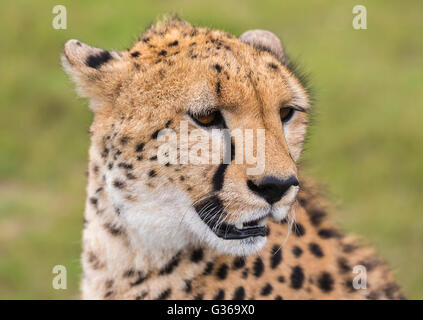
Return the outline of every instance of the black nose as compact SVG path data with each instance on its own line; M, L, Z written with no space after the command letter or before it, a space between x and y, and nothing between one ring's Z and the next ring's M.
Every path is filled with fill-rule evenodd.
M270 176L266 176L260 183L259 185L255 184L252 180L247 180L247 187L255 193L266 200L270 205L280 200L287 191L291 186L298 186L299 183L296 177L292 176L287 179L279 179L275 177Z

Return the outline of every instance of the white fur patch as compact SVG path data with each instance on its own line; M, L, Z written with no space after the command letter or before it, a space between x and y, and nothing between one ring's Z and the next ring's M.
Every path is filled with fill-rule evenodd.
M193 207L191 201L186 193L172 186L159 186L153 189L146 186L140 180L130 187L130 194L136 194L136 201L129 201L124 198L127 191L118 190L108 183L107 188L112 198L113 206L120 208L120 215L126 224L132 247L136 250L145 250L147 255L160 257L156 252L176 252L188 246L201 244L206 245L222 253L238 255L247 255L256 252L262 248L266 242L266 237L257 237L239 240L225 240L217 236L201 219ZM163 262L158 260L153 262L159 265Z

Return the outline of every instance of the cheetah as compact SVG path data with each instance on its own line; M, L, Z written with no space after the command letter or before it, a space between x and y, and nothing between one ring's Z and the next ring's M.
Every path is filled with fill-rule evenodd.
M237 37L225 32L196 26L177 18L161 19L146 30L131 48L124 51L106 51L73 39L65 43L62 61L65 70L74 82L80 95L87 98L94 117L90 130L90 140L87 197L84 218L81 291L83 299L397 299L404 298L389 269L369 248L353 237L346 235L329 221L325 200L311 183L300 177L297 162L301 154L311 107L308 87L286 55L280 39L270 31L250 30ZM182 161L183 153L177 153L177 161L167 162L157 156L164 141L163 129L181 136L184 123L189 134L196 130L210 138L214 135L223 136L223 129L263 129L265 134L264 170L251 174L252 165L234 161L237 147L232 136L221 140L224 146L217 162L192 163ZM365 266L367 285L357 288L354 284L354 266ZM195 141L187 140L185 147L192 147ZM181 151L183 144L177 144L174 149ZM229 152L229 161L223 161Z

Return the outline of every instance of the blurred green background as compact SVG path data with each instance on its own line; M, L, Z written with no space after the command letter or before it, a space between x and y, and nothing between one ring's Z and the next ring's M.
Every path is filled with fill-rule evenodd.
M316 98L316 119L304 156L303 171L327 185L329 197L338 207L333 216L347 231L361 236L376 247L378 251L396 271L396 277L409 298L423 298L423 221L422 216L423 166L422 130L423 110L423 25L421 1L251 1L139 1L9 1L0 2L0 108L0 298L78 298L81 268L79 262L86 179L84 175L87 167L88 129L92 117L85 100L77 99L72 85L61 69L59 57L65 40L73 38L107 49L127 49L148 24L164 13L175 12L192 23L223 29L237 35L248 29L259 28L271 30L281 36L291 56L298 57L306 71L310 71ZM52 290L53 265L66 265L68 272L68 290ZM358 4L366 5L368 30L352 29L352 7ZM52 26L52 9L57 3L67 7L67 30L55 30Z

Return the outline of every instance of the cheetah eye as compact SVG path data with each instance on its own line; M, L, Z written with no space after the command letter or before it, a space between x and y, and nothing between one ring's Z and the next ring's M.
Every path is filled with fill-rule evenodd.
M282 107L280 110L280 117L282 122L285 123L289 121L292 117L295 111L294 108L288 107Z
M196 115L190 114L191 118L198 124L205 127L217 126L221 126L224 122L222 114L218 111L214 111L203 115Z

